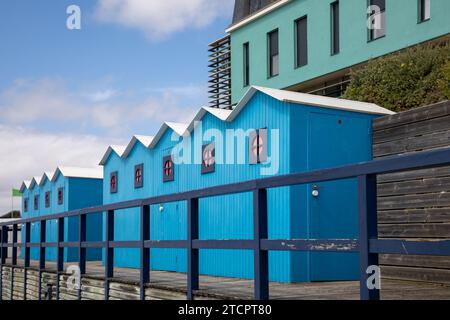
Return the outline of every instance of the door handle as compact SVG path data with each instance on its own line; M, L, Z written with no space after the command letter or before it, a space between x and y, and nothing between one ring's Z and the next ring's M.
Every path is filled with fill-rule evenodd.
M318 189L320 188L316 185L314 185L313 188L312 192L312 196L316 198L319 197L320 194Z

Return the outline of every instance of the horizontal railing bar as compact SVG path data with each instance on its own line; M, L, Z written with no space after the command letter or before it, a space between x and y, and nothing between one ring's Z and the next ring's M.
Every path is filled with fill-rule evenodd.
M371 253L386 254L414 255L423 255L446 256L450 256L450 240L434 241L425 241L393 240L371 239L369 249Z
M27 243L25 246L25 247L30 248L39 248L40 246L40 244L38 243Z
M10 222L0 223L0 226L16 225L25 223L52 220L60 218L80 215L93 214L107 211L128 209L145 205L152 205L182 201L194 198L204 198L250 192L257 189L266 189L287 186L315 183L352 178L362 175L381 174L414 170L450 165L450 148L436 150L416 153L411 155L401 155L388 158L328 169L319 170L303 173L299 173L266 178L244 182L213 187L174 194L158 196L140 200L135 200L124 202L88 208L72 212L21 220Z
M81 245L82 248L104 248L106 244L106 242L100 241L97 241L93 242L82 242Z
M261 240L261 249L268 251L314 251L337 252L358 252L359 248L359 241L351 239L349 240L337 239L339 240L323 240L305 239L307 240L299 239L293 239L291 240Z
M79 246L79 242L61 242L60 244L59 242L59 247L62 248L78 248Z
M41 247L46 248L56 248L58 247L58 243L41 243Z
M252 250L256 247L255 240L192 240L192 247L195 249L218 249L231 250L235 249L236 250Z
M135 248L140 248L141 244L141 242L139 241L112 241L114 242L109 242L109 247L112 248L130 248L128 249Z
M150 240L144 242L144 247L147 248L155 248L174 249L183 249L188 247L188 241L186 240Z

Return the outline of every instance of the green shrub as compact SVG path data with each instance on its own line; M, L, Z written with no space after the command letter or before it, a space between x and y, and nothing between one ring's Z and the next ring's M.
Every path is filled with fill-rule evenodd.
M450 44L447 42L439 45L423 45L407 49L401 52L372 60L364 67L351 72L351 81L345 93L343 98L375 103L388 109L398 112L450 99Z

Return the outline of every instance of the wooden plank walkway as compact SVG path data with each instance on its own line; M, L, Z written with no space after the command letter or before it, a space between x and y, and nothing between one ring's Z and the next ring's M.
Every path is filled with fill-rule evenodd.
M274 300L283 300L287 299L298 300L359 300L359 282L348 281L346 282L299 283L294 284L270 283L270 298ZM450 300L450 286L435 284L394 280L382 279L381 299L385 300ZM253 281L243 279L200 276L200 289L196 294L197 299L220 299L227 300L240 299L251 300L253 293ZM173 297L180 297L180 293L186 293L186 274L160 271L151 271L151 281L149 287L160 290L161 298L170 297L172 292L178 294ZM119 284L127 286L138 286L139 276L139 271L135 269L115 268L114 282ZM82 279L103 280L104 268L100 262L87 262L87 273ZM55 271L55 264L47 261L47 269L44 271L50 273ZM33 269L37 267L37 261L32 261L31 265ZM65 270L71 264L65 264ZM19 267L24 264L20 262ZM127 293L123 292L125 297Z

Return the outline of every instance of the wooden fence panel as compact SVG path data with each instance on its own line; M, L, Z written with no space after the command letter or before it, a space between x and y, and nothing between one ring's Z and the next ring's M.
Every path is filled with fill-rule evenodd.
M425 240L450 239L450 167L444 167L383 175L378 177L379 238L385 238L420 239ZM373 152L375 160L399 154L405 154L446 147L450 147L450 101L444 102L377 119L373 122ZM430 282L450 284L450 257L391 255L381 255L382 274L384 278Z

